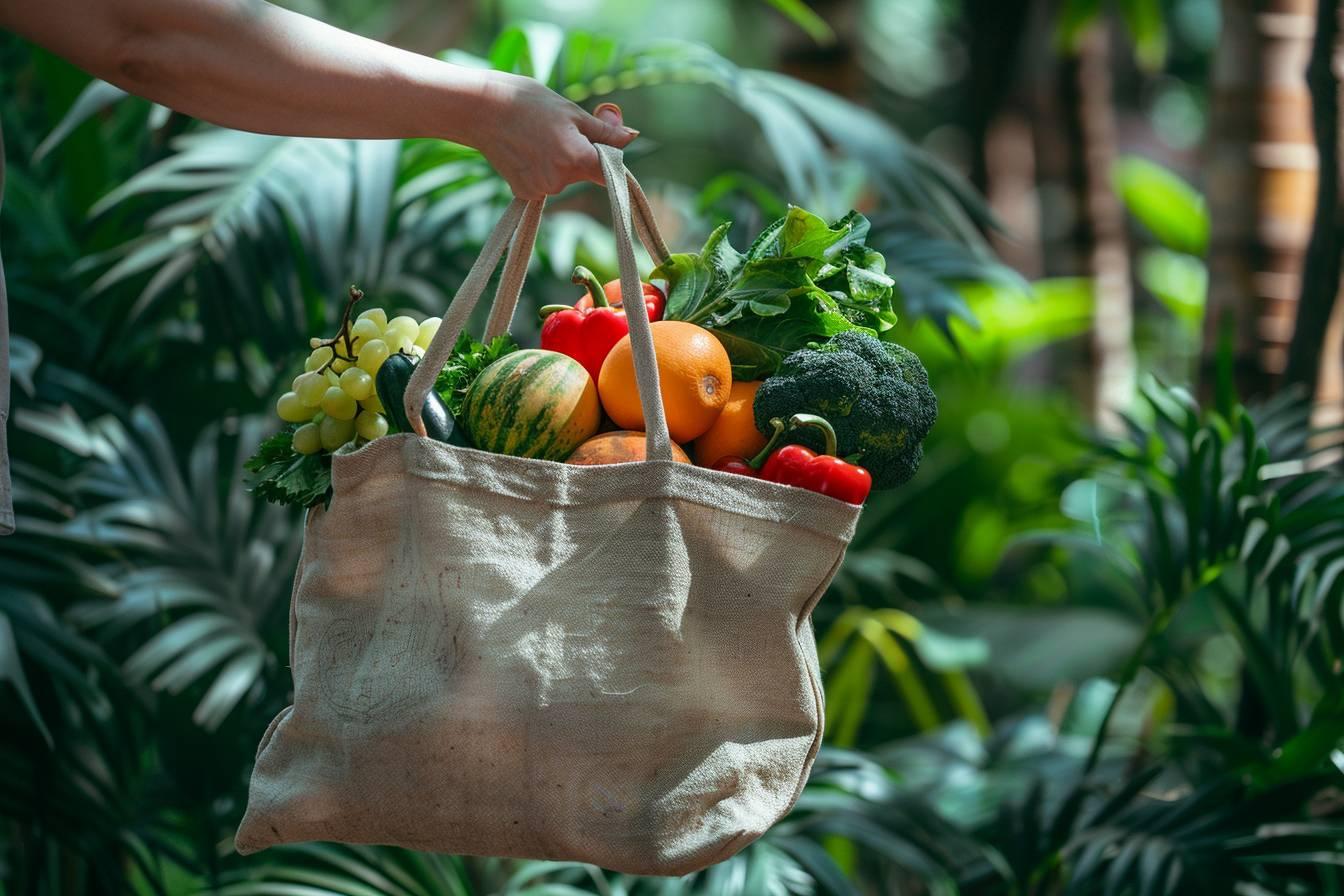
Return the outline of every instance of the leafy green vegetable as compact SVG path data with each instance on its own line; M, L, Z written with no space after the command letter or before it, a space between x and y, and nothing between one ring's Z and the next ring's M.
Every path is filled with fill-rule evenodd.
M808 344L857 327L879 336L897 323L892 304L894 280L886 274L884 256L865 245L870 223L863 215L852 211L832 224L800 207L790 206L785 216L766 227L744 256L727 240L728 223L714 230L699 253L676 253L650 275L668 281L668 299L665 319L693 322L714 331L730 355L735 379L759 379L775 372L784 356Z
M487 345L476 340L466 333L461 333L458 338L448 361L436 380L434 387L447 404L450 414L455 418L460 416L467 391L478 374L495 361L520 348L508 333L497 336Z
M297 425L290 424L262 442L254 455L245 462L244 468L258 476L248 491L262 499L276 504L306 507L329 500L331 479L331 456L324 454L305 455L297 453L292 446L292 438Z

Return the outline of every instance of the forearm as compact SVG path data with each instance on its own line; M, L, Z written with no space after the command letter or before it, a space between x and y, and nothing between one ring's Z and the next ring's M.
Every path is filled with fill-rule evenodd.
M369 40L257 0L0 0L0 22L111 83L187 114L227 127L267 133L355 138L436 137L474 144L487 100L483 74Z

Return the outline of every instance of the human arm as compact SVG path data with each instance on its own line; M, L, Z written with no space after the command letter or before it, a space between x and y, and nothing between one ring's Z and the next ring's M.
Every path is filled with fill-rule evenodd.
M436 137L477 147L523 199L536 199L579 180L603 180L593 142L625 146L636 132L593 116L530 78L457 66L364 38L259 0L0 0L0 24L121 88L206 121L242 130L288 135L358 138Z

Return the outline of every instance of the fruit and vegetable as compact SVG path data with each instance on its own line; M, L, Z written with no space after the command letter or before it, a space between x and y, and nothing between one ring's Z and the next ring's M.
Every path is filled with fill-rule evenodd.
M925 368L914 353L896 343L884 342L864 331L852 330L840 334L815 347L805 347L785 357L776 374L766 379L755 396L754 411L758 427L768 427L770 419L802 413L823 416L833 427L840 456L854 459L872 473L874 489L888 489L901 485L914 475L922 457L922 443L937 417L937 397L930 386ZM814 430L798 430L792 437L799 442L820 451L824 438Z
M712 426L692 443L693 454L701 465L709 466L718 458L733 455L750 457L760 451L767 442L766 436L757 429L753 406L756 393L762 381L733 381L728 400Z
M377 396L385 410L385 414L397 432L414 431L405 410L405 393L416 367L416 361L409 355L398 353L387 358L378 371L375 379ZM443 398L435 390L430 390L425 397L421 410L421 422L427 437L441 442L467 447L471 446Z
M515 456L561 461L598 431L601 415L596 386L581 364L567 355L542 349L525 349L509 354L484 369L469 386L461 415L474 446L482 450Z
M863 215L853 211L833 223L793 205L784 216L766 227L744 254L736 250L728 240L729 223L714 230L699 253L676 253L650 274L669 283L664 319L686 321L712 330L728 351L735 380L757 380L774 374L785 356L802 347L857 328L880 337L889 334L897 319L892 304L895 281L886 274L883 255L865 244L871 225Z
M770 421L774 434L765 447L751 460L738 456L723 457L714 463L713 469L807 489L854 504L863 504L872 489L872 477L866 469L836 456L836 436L831 426L824 418L809 414L794 414L786 423L778 416ZM798 444L776 445L784 435L801 428L813 428L821 434L824 441L824 450L820 454Z
M918 356L894 342L893 279L886 274L883 255L866 245L870 222L855 211L832 223L795 206L740 253L727 241L728 223L716 229L700 252L673 255L647 277L667 284L641 283L640 310L651 322L663 408L677 463L694 463L730 475L746 475L862 504L871 489L895 488L914 475L923 453L921 444L937 417L937 400ZM507 334L485 343L459 336L421 411L427 436L452 446L588 467L642 461L647 447L627 316L619 280L604 283L582 266L571 279L584 290L571 305L546 306L539 349L520 348ZM351 314L363 295L353 287L335 337L312 339L310 355L275 408L285 427L261 445L246 467L257 475L253 493L276 503L310 506L329 499L331 456L410 429L404 410L405 388L440 325L439 317L394 316L379 306Z
M628 334L629 326L622 300L619 279L602 285L588 268L579 266L574 269L571 282L587 288L587 293L572 306L560 305L544 305L539 312L544 321L540 335L541 348L566 354L580 362L595 382L606 358L613 346ZM664 297L659 288L645 282L642 286L646 313L649 321L658 321L662 316Z
M572 465L600 465L642 461L647 459L647 441L643 431L615 430L597 434L578 446L568 457L565 462ZM673 461L690 464L691 460L678 445L672 444Z
M671 437L677 443L689 442L712 428L731 396L732 376L728 355L719 341L708 331L695 325L678 321L659 321L650 325L658 372L664 414ZM628 334L613 346L597 380L603 406L612 420L622 428L642 431L645 427L643 412L636 381L632 342Z

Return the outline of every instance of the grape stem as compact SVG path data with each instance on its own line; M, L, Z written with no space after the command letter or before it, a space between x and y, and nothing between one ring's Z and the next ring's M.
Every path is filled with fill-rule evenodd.
M321 374L331 367L335 360L340 360L355 363L356 359L349 332L350 326L350 316L354 305L364 297L364 293L352 284L349 289L349 297L343 313L340 330L332 339L319 342L315 348L329 347L332 351L332 357L314 372ZM338 343L343 343L347 355L341 355L338 349Z

